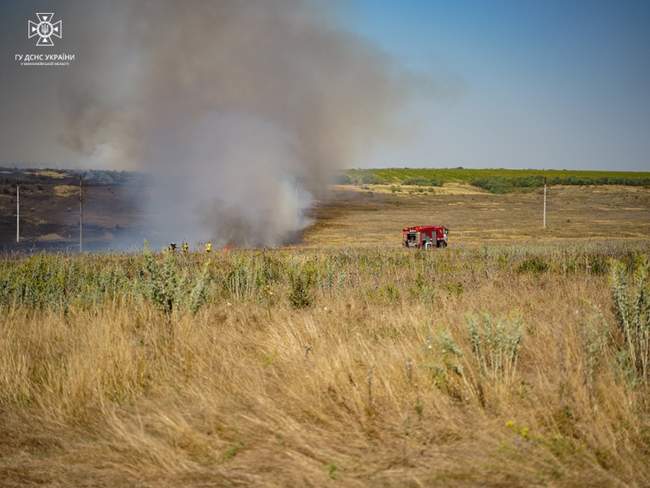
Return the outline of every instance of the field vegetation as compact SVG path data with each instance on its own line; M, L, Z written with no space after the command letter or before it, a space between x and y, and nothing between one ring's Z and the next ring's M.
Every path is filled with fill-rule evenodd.
M609 185L650 186L650 172L585 171L565 170L533 170L493 169L469 169L459 167L455 168L397 168L375 169L357 169L349 170L338 179L340 184L379 184L429 186L440 186L445 183L454 182L466 183L486 190L492 193L504 193L519 190L543 187L545 180L548 185Z
M647 242L620 242L571 245L496 246L426 252L378 249L285 250L216 252L212 255L143 253L134 255L38 255L0 259L0 483L4 486L465 486L649 486L650 480L650 292Z
M397 169L351 170L340 176L339 182L317 205L329 204L326 212L316 211L316 230L333 221L331 217L341 209L349 216L363 217L349 225L365 231L365 222L380 221L359 236L377 242L376 234L394 233L410 222L416 224L426 217L451 226L456 238L469 227L475 232L477 216L494 224L488 233L502 235L516 231L517 239L524 234L537 236L537 224L534 230L529 226L534 212L536 222L539 216L543 178L550 184L549 219L557 236L562 223L562 236L592 237L598 220L624 227L635 237L650 235L650 173L484 169ZM150 179L147 175L126 172L18 169L0 168L0 251L15 250L16 185L20 183L21 219L21 251L44 249L68 251L78 248L79 180L83 178L85 249L104 250L127 244L138 248L151 233L146 227L152 216L142 203L148 198ZM350 192L374 197L373 201L350 200ZM340 236L345 246L356 245L360 239ZM513 216L504 224L502 210ZM371 212L358 213L361 204ZM480 235L485 238L485 226L481 226ZM588 219L587 226L575 225ZM191 237L179 236L178 241ZM344 199L346 207L338 205ZM600 238L608 234L601 231Z
M315 210L315 224L307 230L300 246L316 248L341 246L348 247L394 247L400 245L401 229L406 226L431 224L446 225L450 230L450 244L455 247L472 247L499 244L545 244L564 245L597 240L604 243L614 240L646 240L650 238L650 189L626 186L558 186L549 188L547 195L547 227L542 227L543 192L539 189L501 194L492 194L467 185L447 183L442 187L409 187L405 185L394 185L394 192L387 186L369 185L368 189L347 185L338 186L329 200Z

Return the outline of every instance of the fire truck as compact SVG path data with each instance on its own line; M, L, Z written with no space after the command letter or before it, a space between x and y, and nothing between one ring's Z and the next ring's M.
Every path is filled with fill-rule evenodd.
M448 229L443 226L415 226L411 227L406 227L402 229L403 241L403 246L410 248L422 248L427 249L433 247L443 248L447 246L448 242Z

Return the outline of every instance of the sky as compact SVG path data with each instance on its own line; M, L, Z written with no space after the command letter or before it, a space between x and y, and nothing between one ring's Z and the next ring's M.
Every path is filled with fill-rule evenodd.
M441 93L415 115L420 131L407 146L382 149L376 156L378 164L384 166L440 166L650 170L650 1L554 0L481 0L426 1L354 0L346 14L350 28L379 45L410 68L426 73L439 83Z
M410 71L428 80L420 98L393 115L400 124L400 136L373 144L356 166L559 168L573 169L650 170L650 1L553 0L481 1L457 0L351 0L322 3L336 19L337 27L350 32L384 52L395 71ZM84 66L83 49L75 35L83 29L85 9L104 8L106 21L101 29L112 30L110 1L80 2L85 6L69 10L51 0L3 0L0 4L0 138L0 165L101 166L101 160L82 157L62 141L59 90ZM26 39L26 20L42 9L54 10L64 21L64 39L57 41L57 52L77 52L79 57L71 67L49 71L20 68L14 61L15 53L35 51L31 41Z

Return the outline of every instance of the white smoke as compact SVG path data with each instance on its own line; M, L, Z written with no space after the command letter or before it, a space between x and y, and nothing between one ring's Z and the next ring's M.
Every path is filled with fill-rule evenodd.
M301 0L249 0L191 1L158 0L149 2L113 2L93 19L88 19L88 47L81 57L88 68L63 90L67 116L66 144L93 157L106 167L131 167L152 174L154 186L148 206L154 241L210 239L242 246L274 246L286 242L309 223L305 213L314 198L320 198L331 175L340 168L352 165L377 141L394 135L393 116L413 94L415 84L398 71L378 49L340 28L320 7L330 5ZM121 26L113 31L106 26L107 17ZM116 68L107 72L106 63Z

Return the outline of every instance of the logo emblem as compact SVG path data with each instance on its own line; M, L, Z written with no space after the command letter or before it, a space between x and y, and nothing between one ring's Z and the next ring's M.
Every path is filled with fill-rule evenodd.
M62 20L52 23L52 18L54 17L54 13L34 13L38 20L38 22L28 21L28 40L34 37L38 37L36 44L36 46L53 46L54 44L52 36L62 40Z

